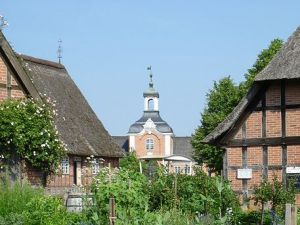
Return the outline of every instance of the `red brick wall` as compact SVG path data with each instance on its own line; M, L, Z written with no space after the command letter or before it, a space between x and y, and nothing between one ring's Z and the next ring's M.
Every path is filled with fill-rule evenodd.
M247 165L250 166L254 166L263 164L262 163L262 148L260 147L249 147L247 150L247 156L248 154L247 160L248 158L247 163Z
M286 132L287 136L300 136L300 110L298 109L287 109L286 112ZM299 94L300 96L300 93Z
M281 88L280 83L275 83L266 90L266 106L273 107L266 110L266 138L281 138L281 111L280 107L281 103ZM252 179L247 180L247 187L250 191L254 185L258 185L261 181L262 177L263 159L263 146L258 146L254 147L246 147L247 161L247 167L252 169ZM242 147L229 147L227 149L227 174L232 186L235 191L242 191L242 180L237 179L237 169L242 167ZM268 165L269 167L267 176L270 181L276 176L281 181L283 172L281 168L282 162L282 145L277 146L267 146L268 160ZM262 111L254 111L245 119L246 133L246 139L259 139L262 135ZM295 108L291 109L286 109L286 136L300 136L300 109ZM287 82L286 91L286 105L296 104L300 104L300 82ZM300 145L295 145L291 146L287 145L287 166L300 165ZM242 126L235 128L239 131L235 134L234 134L232 139L242 139Z
M279 110L267 110L266 113L266 129L267 137L280 137L281 135L281 111Z
M271 165L281 165L282 161L282 147L280 146L275 146L277 147L271 146L269 146L268 149L268 164Z
M262 175L261 171L254 171L256 170L252 171L252 179L249 179L248 182L248 186L249 190L253 190L256 185L260 183L262 179Z
M150 134L146 133L140 136L136 136L135 141L136 153L138 157L148 156L147 155L146 144L145 144L147 139L150 138L154 140L154 148L152 152L152 155L155 156L164 156L165 144L164 136L158 133L151 132Z
M12 74L10 70L7 67L1 56L0 57L0 101L4 100L8 98L8 93L6 85L7 85L7 75L8 73ZM23 98L25 97L24 93L18 85L13 76L15 75L12 75L11 80L12 89L11 92L11 97L14 98Z
M242 166L242 152L241 148L227 148L227 152L228 166Z
M292 166L298 164L300 164L300 146L298 145L290 145L292 146L287 146L287 152L288 154L287 159L288 165Z

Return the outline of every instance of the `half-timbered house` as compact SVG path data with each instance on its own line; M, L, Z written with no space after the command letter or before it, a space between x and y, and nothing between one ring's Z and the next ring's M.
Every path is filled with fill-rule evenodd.
M55 119L55 124L59 133L60 137L67 147L67 157L63 159L60 168L55 175L50 176L46 180L46 187L51 188L61 188L70 187L75 185L79 186L89 184L93 176L98 172L100 167L109 163L113 166L118 166L119 159L123 154L119 146L115 143L98 118L78 88L69 75L66 69L62 64L18 54L14 52L3 34L0 31L0 100L31 97L38 100L43 101L49 97L55 104L55 110L57 110L57 116ZM25 175L32 184L39 184L43 179L43 173L27 165Z
M234 190L245 197L251 194L254 186L259 184L263 179L272 180L275 176L286 185L290 178L296 178L298 188L300 184L300 75L300 26L289 39L280 51L263 71L256 76L254 83L246 96L240 102L230 115L210 134L202 142L218 146L224 148L225 152L223 162L224 175L229 179Z

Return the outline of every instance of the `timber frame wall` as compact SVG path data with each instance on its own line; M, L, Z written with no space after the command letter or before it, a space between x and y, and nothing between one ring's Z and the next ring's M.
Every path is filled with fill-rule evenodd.
M265 83L254 99L241 117L237 121L234 128L224 137L225 151L223 165L225 177L229 179L234 190L238 193L246 197L252 192L254 185L258 185L263 179L268 180L272 180L275 176L286 185L287 181L286 167L300 167L300 96L299 92L300 88L300 80L281 80ZM252 169L252 179L237 179L237 170L243 168Z

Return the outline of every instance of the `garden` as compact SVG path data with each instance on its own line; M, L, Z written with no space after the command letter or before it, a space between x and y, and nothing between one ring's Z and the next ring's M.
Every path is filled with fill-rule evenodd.
M276 179L271 183L265 182L255 189L253 201L260 206L269 201L272 206L271 210L262 208L256 211L242 211L239 202L227 181L223 181L220 177L209 177L202 171L197 169L194 176L182 174L167 174L163 167L142 163L144 173L140 173L139 162L133 153L121 160L119 169L102 168L87 192L93 194L93 201L88 201L83 194L84 209L81 213L67 212L61 197L47 196L42 188L33 188L28 184L12 183L8 178L2 177L0 188L0 225L76 225L99 225L110 224L110 218L116 225L138 225L149 224L157 225L172 224L176 225L227 224L282 224L285 202L292 202L294 195L293 190L286 191ZM111 218L109 202L112 197L115 201L115 217ZM151 173L148 172L151 167Z

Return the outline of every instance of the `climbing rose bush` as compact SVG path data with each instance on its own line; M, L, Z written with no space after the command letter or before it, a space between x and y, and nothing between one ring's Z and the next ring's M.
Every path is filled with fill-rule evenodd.
M56 169L61 159L65 154L66 147L60 139L53 121L56 114L56 111L52 109L51 103L45 103L31 99L23 99L21 100L7 100L0 103L0 163L4 164L13 157L17 157L25 160L30 163L33 167L38 168L46 172L51 172Z

